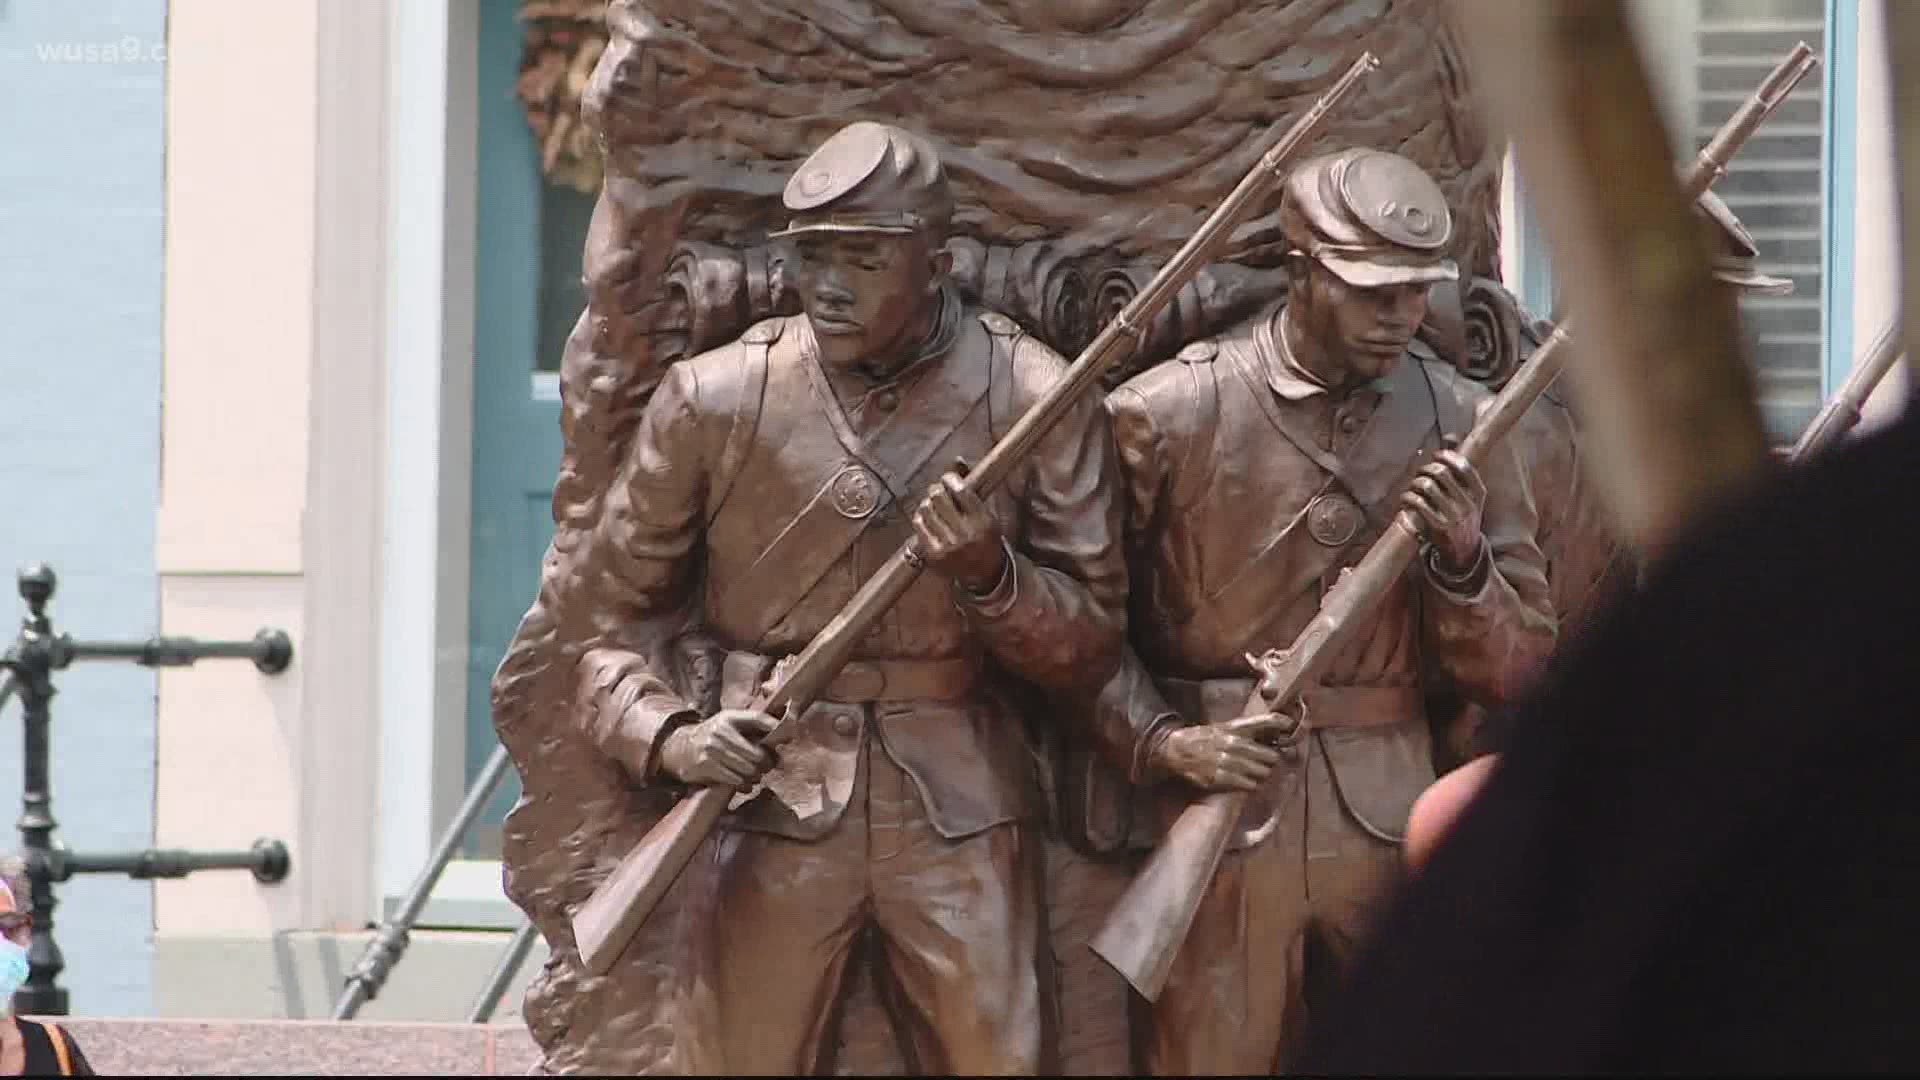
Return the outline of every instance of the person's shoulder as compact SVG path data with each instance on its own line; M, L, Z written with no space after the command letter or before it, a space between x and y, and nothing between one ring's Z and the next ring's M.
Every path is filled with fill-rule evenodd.
M1464 374L1453 364L1444 359L1424 341L1416 337L1408 346L1408 356L1423 371L1436 393L1450 399L1457 404L1471 408L1493 396L1492 392L1481 382Z
M755 354L760 348L771 349L794 336L793 322L796 317L774 317L753 324L731 341L685 358L670 365L662 378L661 389L670 396L684 399L687 407L697 414L715 413L730 417L747 392L749 383L757 376L748 361L756 360Z
M43 1069L58 1075L94 1075L94 1071L70 1029L53 1021L38 1021L18 1016L15 1021L21 1031L27 1054L27 1074L40 1074Z
M1004 343L1012 359L1016 375L1025 378L1056 378L1069 366L1066 358L1010 315L980 306L971 305L966 308L964 317L978 324L990 338Z
M999 337L1033 337L1015 318L1004 313L979 306L969 306L968 312L989 334Z

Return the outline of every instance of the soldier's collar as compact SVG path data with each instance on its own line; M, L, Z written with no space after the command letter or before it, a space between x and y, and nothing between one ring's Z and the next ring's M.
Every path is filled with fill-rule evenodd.
M1262 356L1270 387L1281 399L1293 402L1303 401L1316 395L1332 395L1334 390L1296 360L1281 328L1284 305L1262 322L1259 336ZM1347 395L1364 388L1384 396L1391 390L1393 381L1390 373L1348 390Z
M950 282L942 281L935 301L939 306L928 335L907 362L883 373L873 372L857 366L851 370L866 384L870 392L900 383L952 349L960 334L964 306Z

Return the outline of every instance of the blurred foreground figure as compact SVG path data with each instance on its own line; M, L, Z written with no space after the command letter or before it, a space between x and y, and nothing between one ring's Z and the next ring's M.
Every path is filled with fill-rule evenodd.
M1306 1073L1836 1072L1916 1069L1920 1055L1911 978L1920 950L1908 926L1920 894L1920 811L1911 794L1920 772L1920 694L1913 679L1920 646L1920 505L1901 497L1920 462L1920 419L1910 405L1898 423L1773 480L1761 492L1713 515L1649 570L1644 593L1600 614L1587 633L1558 659L1535 697L1513 711L1484 784L1396 898L1329 1007L1316 1016ZM1454 794L1440 790L1426 807L1444 814Z

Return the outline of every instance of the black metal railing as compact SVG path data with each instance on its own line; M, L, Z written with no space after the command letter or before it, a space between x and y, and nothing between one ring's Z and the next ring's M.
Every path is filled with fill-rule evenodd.
M486 1023L490 1021L507 988L524 964L533 947L537 932L533 924L523 916L521 923L508 943L468 1014L468 1023Z
M348 977L332 1012L335 1020L353 1020L362 1005L375 998L408 946L411 932L425 908L433 890L469 830L478 819L511 765L505 747L497 745L480 773L471 784L459 809L437 842L427 862L392 916L384 921Z
M77 660L129 661L148 667L188 667L200 659L245 658L264 674L280 674L292 663L293 645L285 632L264 628L249 641L205 642L183 637L158 637L136 642L89 642L56 633L46 610L58 583L54 572L42 563L21 570L17 584L28 609L18 639L0 657L0 708L14 695L21 699L24 716L24 762L23 811L18 823L31 891L32 930L29 979L13 998L16 1012L40 1015L68 1015L70 995L56 983L66 964L54 936L55 885L83 873L124 874L135 879L176 878L203 870L247 869L263 884L284 881L291 869L290 854L282 841L262 838L248 850L208 852L154 849L133 852L73 853L53 837L57 824L52 814L49 753L54 674Z

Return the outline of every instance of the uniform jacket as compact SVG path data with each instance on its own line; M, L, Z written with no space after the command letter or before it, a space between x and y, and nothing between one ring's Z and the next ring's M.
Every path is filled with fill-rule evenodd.
M1563 379L1548 390L1524 416L1514 435L1528 468L1539 517L1538 543L1546 560L1553 607L1565 635L1595 603L1603 600L1618 584L1630 580L1635 567L1629 553L1624 549L1580 458L1578 420L1567 397Z
M910 516L931 484L961 456L976 461L1064 370L1062 359L1001 315L966 310L951 346L844 409L816 356L812 330L804 317L768 320L728 345L673 365L649 403L600 525L615 563L598 587L601 619L615 629L581 659L578 721L600 747L646 782L659 782L657 746L671 728L726 706L744 706L774 658L800 652L911 533ZM1015 554L1013 573L981 603L963 597L946 579L927 571L859 646L842 679L806 714L759 792L736 802L726 824L801 839L823 837L839 819L853 788L862 742L870 736L916 781L935 828L951 839L1032 815L1038 808L1034 761L1009 697L1012 675L1047 688L1102 675L1112 667L1124 629L1125 574L1112 444L1096 402L1074 409L988 501ZM658 613L690 608L697 635L718 649L718 693L696 701L659 659L667 626Z
M1316 614L1323 592L1380 537L1413 473L1440 445L1441 434L1464 435L1487 392L1444 363L1407 354L1387 376L1338 400L1285 370L1272 344L1277 322L1270 313L1220 338L1203 341L1118 388L1108 399L1127 497L1127 545L1131 582L1130 651L1085 718L1109 763L1141 781L1152 738L1169 722L1214 722L1236 713L1251 686L1247 654L1287 646ZM1399 836L1412 802L1433 776L1421 687L1439 677L1481 700L1503 699L1525 680L1554 644L1554 628L1534 513L1518 453L1507 444L1480 470L1489 490L1482 523L1493 566L1475 595L1452 593L1416 562L1307 698L1310 719L1348 809L1375 833ZM1084 811L1094 846L1110 846L1130 829L1090 803ZM1249 843L1271 819L1271 800L1255 796L1238 843ZM1172 686L1189 679L1213 686L1207 702L1177 701Z

